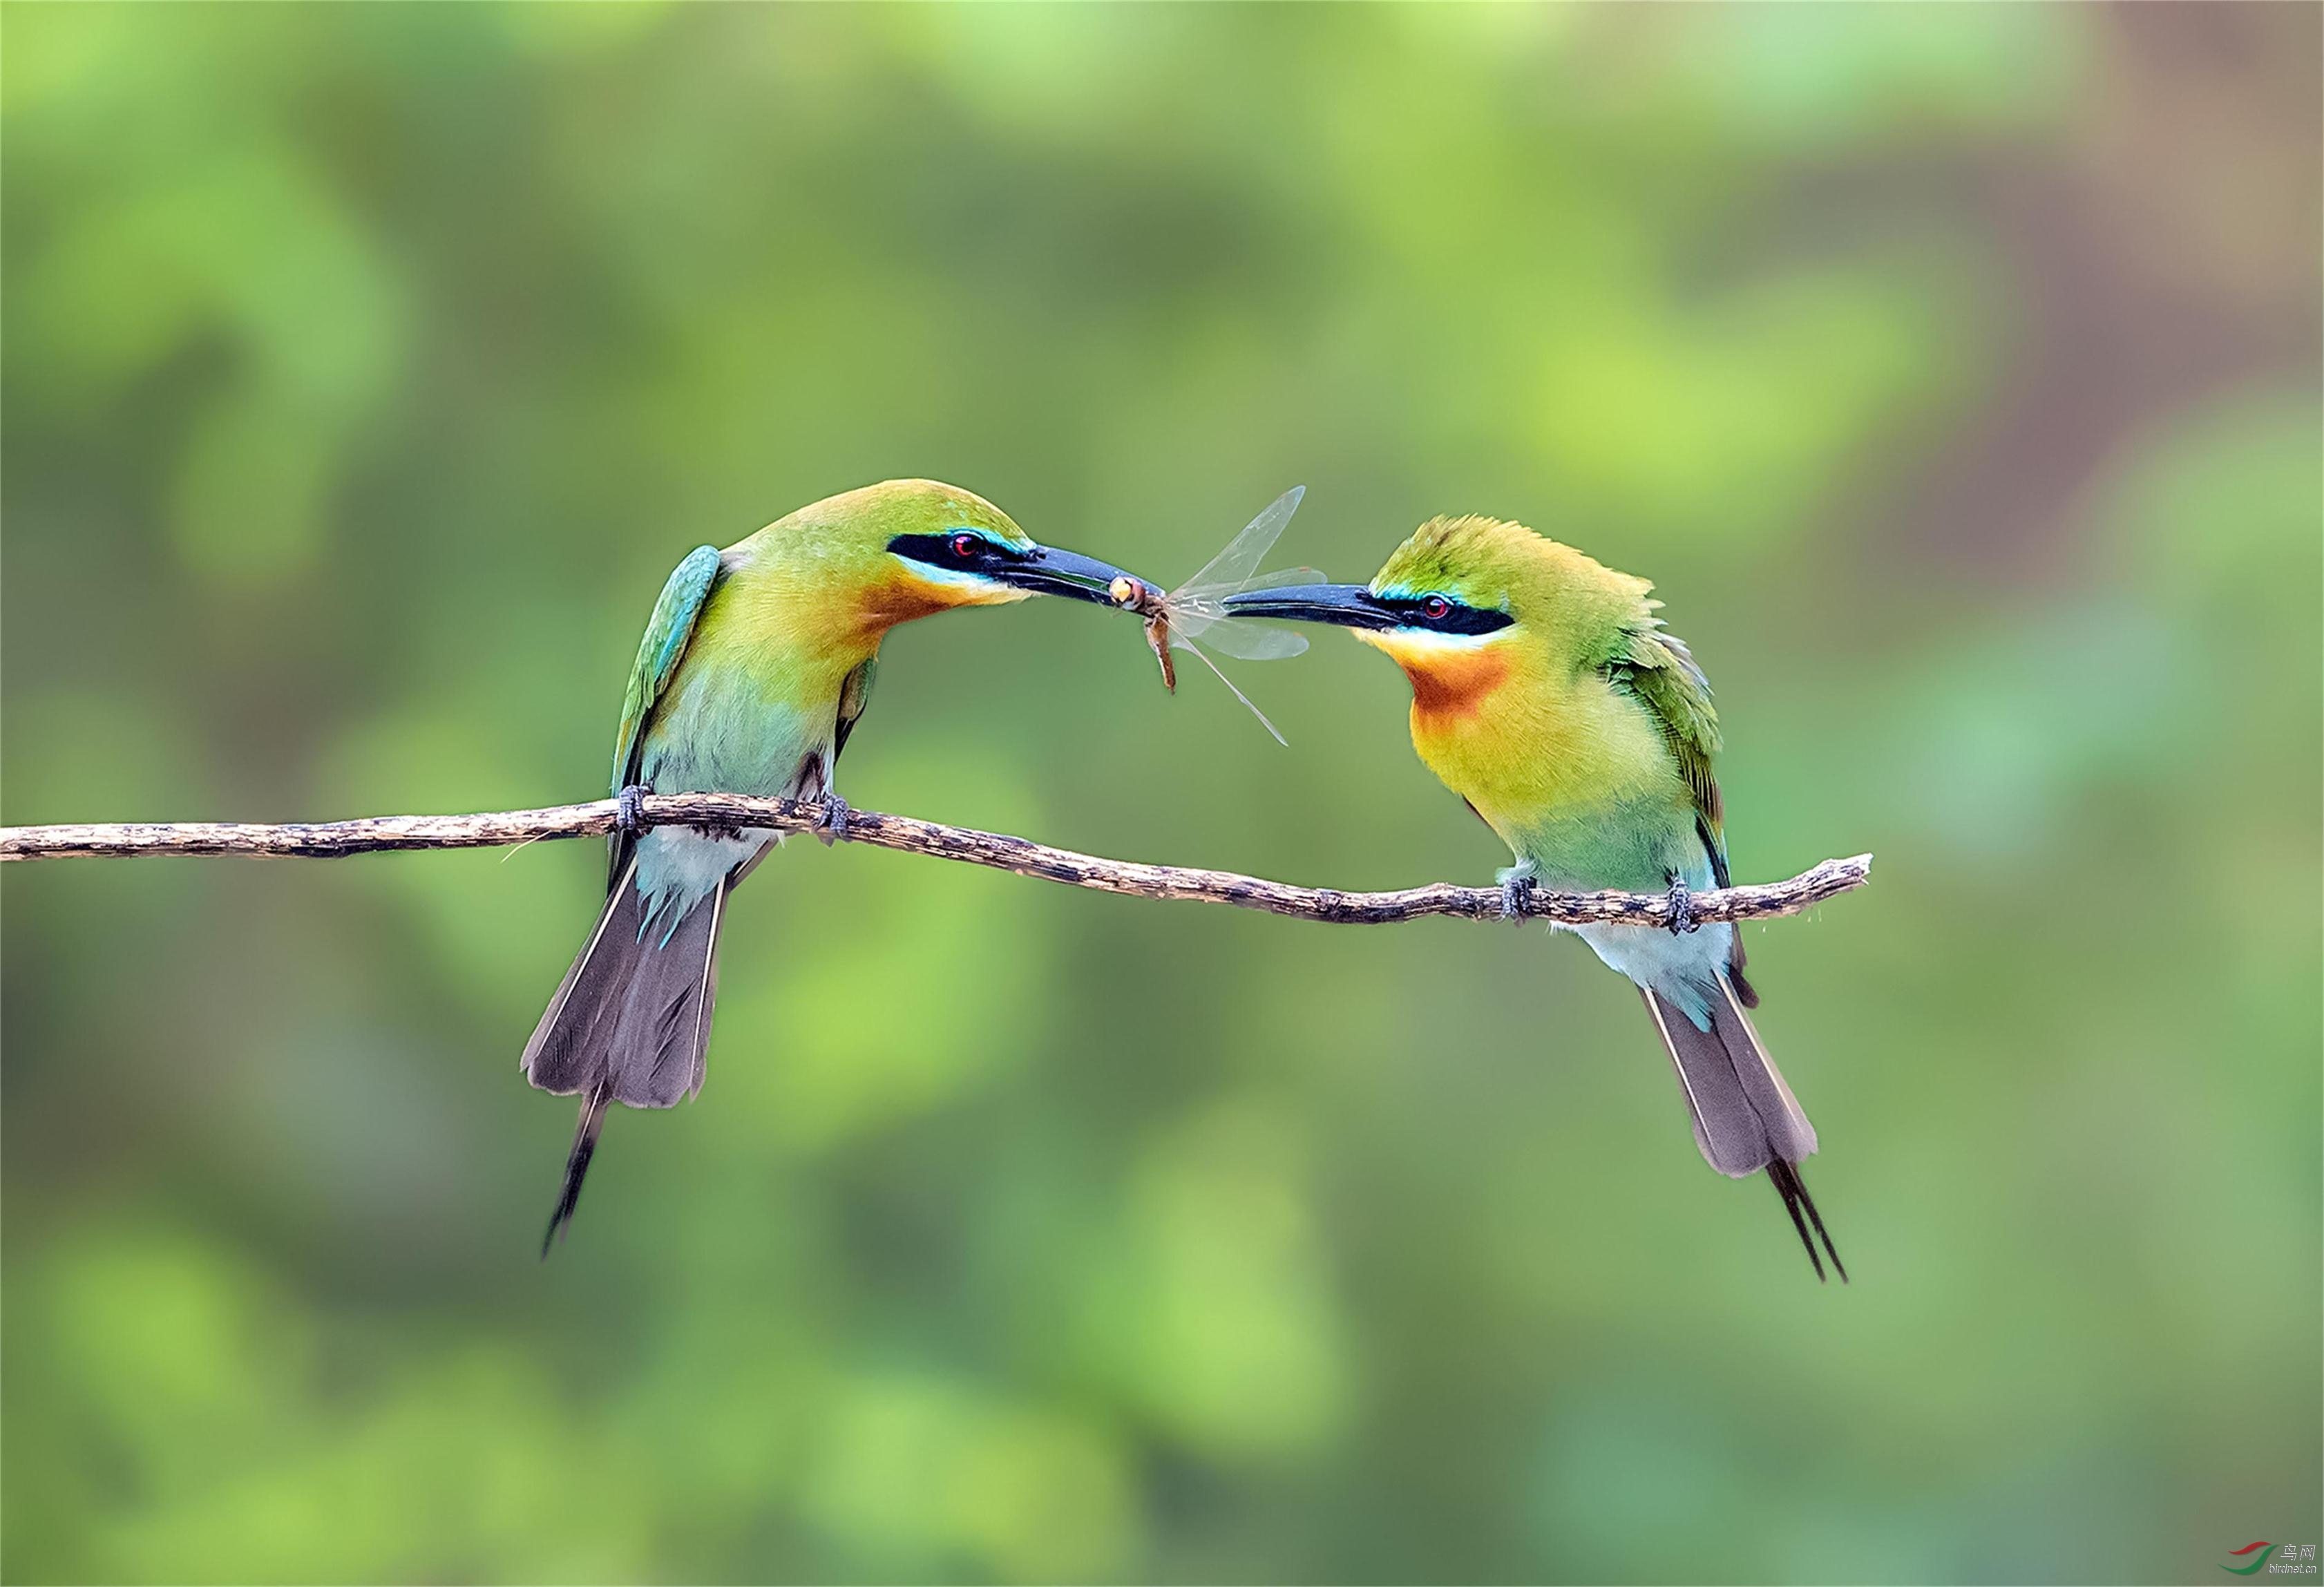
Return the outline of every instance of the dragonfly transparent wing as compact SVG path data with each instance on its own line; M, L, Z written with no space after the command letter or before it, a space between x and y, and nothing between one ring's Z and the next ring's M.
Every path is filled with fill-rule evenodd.
M1280 731L1193 640L1198 634L1222 652L1245 660L1274 660L1296 655L1308 648L1305 637L1291 630L1266 627L1229 616L1223 603L1226 596L1250 588L1321 581L1322 576L1307 568L1257 576L1258 566L1277 540L1304 497L1304 486L1296 486L1273 502L1204 567L1161 601L1169 619L1169 646L1192 653L1224 684L1279 743L1288 744Z
M1177 588L1174 595L1232 592L1246 587L1260 563L1283 531L1304 496L1304 486L1296 486L1280 496L1236 535L1218 555Z
M1185 650L1202 660L1261 724L1278 743L1287 748L1287 741L1267 715L1233 682L1199 646L1173 639L1174 648Z
M1191 583L1166 598L1177 610L1191 610L1211 621L1216 621L1226 614L1225 597L1236 594L1292 586L1328 582L1328 576L1318 569L1302 567L1263 573L1232 585L1197 586Z
M1226 654L1247 660L1277 660L1302 654L1309 646L1305 635L1293 629L1264 626L1230 615L1223 603L1225 595L1243 591L1324 582L1326 577L1316 569L1304 567L1264 573L1235 586L1200 590L1191 587L1164 598L1172 618L1174 636L1184 638L1199 635Z
M1199 634L1203 642L1227 655L1243 660L1266 660L1285 659L1303 653L1309 647L1306 636L1288 628L1266 627L1246 620L1227 616L1222 612L1216 616L1176 617L1170 631L1174 647L1194 649L1194 635Z

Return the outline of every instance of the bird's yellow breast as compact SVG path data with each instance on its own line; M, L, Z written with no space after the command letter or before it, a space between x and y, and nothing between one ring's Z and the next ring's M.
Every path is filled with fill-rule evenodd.
M1406 672L1415 691L1410 720L1414 746L1425 763L1515 847L1521 835L1547 820L1665 794L1683 797L1674 760L1647 715L1594 669L1562 672L1541 647L1526 644L1513 630L1480 636L1450 636L1391 631L1359 632L1358 637L1389 654Z

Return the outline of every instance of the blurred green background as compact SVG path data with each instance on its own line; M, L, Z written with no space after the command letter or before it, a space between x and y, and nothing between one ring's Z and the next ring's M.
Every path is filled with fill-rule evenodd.
M2319 1539L2319 12L2315 6L1607 8L15 7L5 13L5 819L291 818L543 804L596 796L635 636L674 562L838 489L913 473L970 485L1043 536L1176 581L1287 484L1311 492L1277 556L1359 579L1432 512L1515 516L1652 578L1720 689L1738 878L1877 850L1871 890L1748 934L1767 1036L1824 1135L1812 1177L1857 1283L1818 1288L1771 1194L1707 1172L1635 995L1571 941L1447 921L1365 930L1113 899L881 853L794 844L739 895L704 1097L612 1122L570 1245L534 1261L574 1112L524 1087L514 1057L596 907L595 844L305 863L66 862L5 873L5 1573L10 1580L2199 1581L2249 1540ZM841 784L854 802L1133 856L1352 887L1486 878L1507 856L1414 760L1396 669L1343 637L1240 678L1293 740L1282 752L1204 674L1166 697L1132 624L1055 601L899 632Z

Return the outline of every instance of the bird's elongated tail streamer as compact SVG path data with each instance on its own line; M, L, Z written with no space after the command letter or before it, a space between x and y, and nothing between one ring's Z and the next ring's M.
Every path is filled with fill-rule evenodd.
M560 1192L542 1241L541 1257L545 1261L560 1232L568 1225L576 1207L579 1193L595 1149L611 1088L602 1083L589 1091L581 1107L575 1138L565 1169Z
M1735 991L1723 977L1708 1008L1709 1029L1700 1029L1657 992L1646 988L1639 989L1674 1067L1691 1116L1698 1149L1715 1169L1736 1178L1766 1170L1773 1181L1821 1279L1825 1275L1816 1235L1844 1283L1848 1277L1795 1165L1818 1149L1815 1131L1759 1039Z

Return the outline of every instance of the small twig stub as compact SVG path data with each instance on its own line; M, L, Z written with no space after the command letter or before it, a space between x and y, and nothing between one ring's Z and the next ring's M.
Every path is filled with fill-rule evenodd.
M1213 902L1334 923L1385 924L1433 915L1498 920L1506 918L1504 890L1437 883L1392 891L1358 892L1303 887L1237 873L1117 861L1032 843L1026 839L851 807L844 827L846 841L984 866L1070 885L1137 897ZM602 835L615 826L620 807L607 800L530 810L444 816L382 817L318 824L258 825L239 823L65 825L0 828L0 863L57 858L239 854L263 857L314 858L401 850L503 846L537 840ZM1869 854L1827 861L1788 881L1695 893L1689 901L1692 920L1703 924L1792 915L1868 881ZM643 825L822 833L831 825L822 804L724 794L685 793L645 796L639 817ZM1668 896L1606 892L1570 893L1536 888L1522 900L1521 916L1563 924L1669 925L1672 906Z

